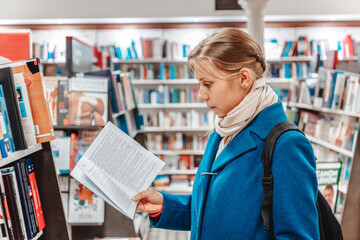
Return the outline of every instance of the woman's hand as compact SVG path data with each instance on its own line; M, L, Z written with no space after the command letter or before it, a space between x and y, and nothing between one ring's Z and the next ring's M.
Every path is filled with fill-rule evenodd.
M163 208L163 204L164 200L162 194L156 191L149 189L146 190L141 192L140 192L133 197L132 200L136 202L139 201L136 211L143 211L152 214L158 213Z

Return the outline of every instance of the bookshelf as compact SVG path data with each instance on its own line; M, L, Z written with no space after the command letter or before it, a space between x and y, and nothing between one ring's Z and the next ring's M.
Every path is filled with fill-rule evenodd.
M45 156L48 157L49 143L39 143L28 148L28 149L17 151L13 153L9 153L8 157L1 160L1 167L8 166L22 158L31 157L33 162L36 173L36 177L38 184L38 188L44 215L46 225L45 229L37 233L37 234L32 240L53 238L69 239L68 231L65 220L62 207L60 200L59 191L56 180L55 171L51 156L50 159L44 159ZM44 177L46 174L47 184L41 184ZM57 215L55 218L53 214Z
M105 202L103 212L103 221L96 221L96 219L92 222L88 222L76 221L76 219L67 219L67 225L71 232L72 239L88 239L96 237L133 237L136 235L134 231L133 222L118 211ZM78 149L78 154L83 154L87 145L90 145L96 133L102 130L103 126L101 125L82 125L58 125L54 126L55 130L64 132L61 134L57 133L57 136L77 134L79 139L74 141L78 144L77 151ZM105 123L109 120L113 122L115 118L131 113L132 115L136 110L135 106L130 109L125 109L117 113L113 114L112 107L113 102L109 99L108 85L106 85L106 101L104 105L107 109L102 116ZM97 78L100 80L106 78L106 83L110 85L110 81L113 77L110 70L103 70L105 71L83 73L77 74L75 78L66 78L66 79L54 77L56 79L60 81L72 81L76 78L94 79ZM65 181L69 187L61 192L67 194L70 196L71 192L71 184L72 177L68 174L62 175L58 177L67 178ZM136 129L128 134L134 137L138 132ZM71 142L69 148L73 149ZM68 162L71 158L71 153L69 157ZM116 74L120 76L120 71ZM73 150L77 150L75 146ZM53 150L58 151L54 147ZM67 109L70 110L71 106ZM69 82L70 85L73 84Z
M1 114L2 140L2 150L0 165L2 169L1 177L2 187L1 208L3 208L3 201L7 202L6 210L3 219L11 219L11 232L8 224L2 224L2 234L13 232L16 237L21 236L28 239L70 239L69 230L66 223L52 157L49 143L54 137L49 112L47 111L45 98L42 94L43 90L39 66L37 59L30 59L14 62L9 62L0 66L0 72L9 74L1 76L2 84L1 90L2 94ZM20 99L15 95L7 94L15 91L19 89L22 98ZM4 179L12 175L13 184L9 185ZM31 82L31 86L26 85L25 79ZM16 143L15 148L11 147L12 142ZM18 218L23 224L17 224ZM4 237L10 240L10 235ZM37 128L36 132L30 130ZM8 173L5 169L11 170ZM15 128L20 130L15 132ZM17 201L16 206L13 201Z
M340 70L320 69L319 72L316 85L308 85L300 90L310 92L311 102L302 103L294 102L289 102L289 108L300 112L298 121L300 126L303 126L307 137L313 145L316 152L322 157L326 157L329 159L318 159L318 161L342 161L342 170L338 186L336 204L336 210L335 214L340 222L343 230L344 239L355 239L353 233L354 228L359 221L359 217L354 217L353 211L359 211L360 192L357 188L359 180L360 168L359 134L360 114L358 103L359 96L358 88L360 81L360 75L355 73ZM308 113L307 123L304 125L300 123L305 111ZM321 124L330 124L331 129L327 130L325 135ZM317 150L319 145L324 149L323 153ZM319 88L326 88L328 91L322 92ZM329 136L327 140L323 136ZM318 84L322 82L324 85Z

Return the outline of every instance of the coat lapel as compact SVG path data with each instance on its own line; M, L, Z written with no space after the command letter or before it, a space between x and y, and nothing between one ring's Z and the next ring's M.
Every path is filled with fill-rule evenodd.
M233 139L225 147L216 159L212 165L211 170L211 172L215 172L221 169L225 166L230 162L241 155L249 151L256 149L256 145L251 136L248 128L245 128Z

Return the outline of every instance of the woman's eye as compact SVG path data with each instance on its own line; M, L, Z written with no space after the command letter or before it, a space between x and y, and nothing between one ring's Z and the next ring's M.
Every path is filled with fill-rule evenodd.
M204 86L206 87L210 87L211 85L211 83L205 83Z

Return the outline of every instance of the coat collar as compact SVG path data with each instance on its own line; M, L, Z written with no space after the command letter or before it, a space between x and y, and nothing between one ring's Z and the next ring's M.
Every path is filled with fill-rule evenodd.
M249 130L250 131L254 133L258 136L263 140L265 140L272 127L279 123L287 120L281 101L278 102L274 104L273 104L266 108L258 114L248 126Z
M222 151L214 162L211 166L212 159L214 159L216 153L220 142L221 138L219 134L215 132L213 138L214 139L210 142L209 155L207 155L211 158L206 160L208 165L210 159L210 165L206 166L211 168L211 172L215 172L222 168L234 159L247 152L256 149L256 145L254 141L251 133L254 133L258 136L264 141L269 132L271 128L280 122L288 120L287 119L283 109L281 101L266 108L262 111L233 139L229 143Z

